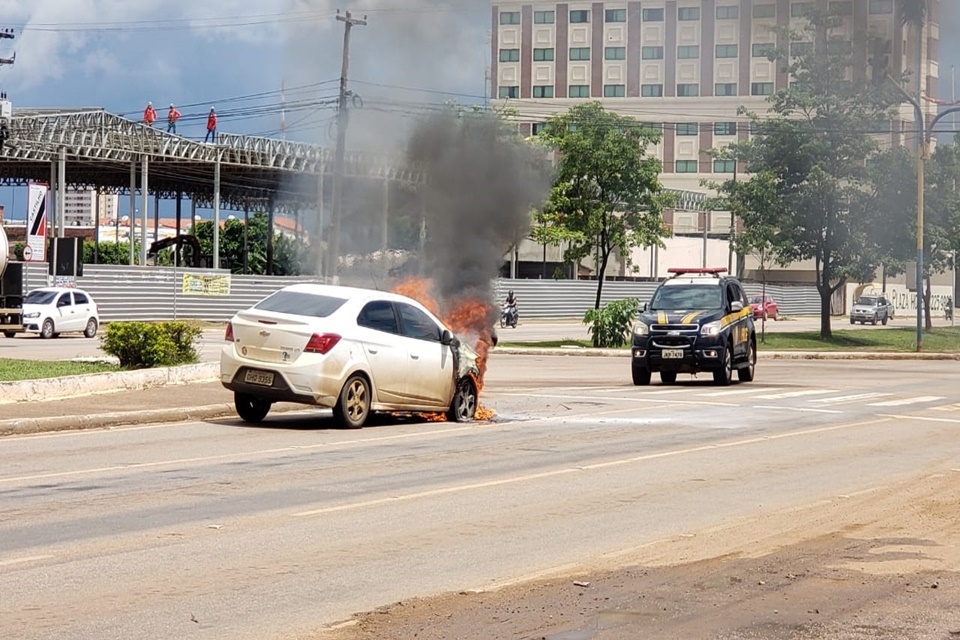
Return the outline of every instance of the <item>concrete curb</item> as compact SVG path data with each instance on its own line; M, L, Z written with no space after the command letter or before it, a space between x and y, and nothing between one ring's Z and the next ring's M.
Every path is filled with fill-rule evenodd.
M914 360L953 361L960 360L960 353L917 353L895 352L839 352L825 351L821 352L799 351L758 351L758 359L763 360L770 359L793 360ZM561 356L600 357L630 357L630 349L545 348L502 347L494 347L491 353L512 355Z

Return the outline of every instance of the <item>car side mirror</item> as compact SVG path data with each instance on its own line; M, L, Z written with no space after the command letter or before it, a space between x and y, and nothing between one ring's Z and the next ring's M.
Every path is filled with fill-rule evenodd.
M646 312L648 309L648 304L650 303L644 302L641 308L641 312Z
M731 311L735 313L735 312L739 312L744 309L744 305L742 301L737 300L731 303Z
M460 343L458 339L448 330L444 330L442 335L441 342L443 345L450 346L454 348L459 348Z

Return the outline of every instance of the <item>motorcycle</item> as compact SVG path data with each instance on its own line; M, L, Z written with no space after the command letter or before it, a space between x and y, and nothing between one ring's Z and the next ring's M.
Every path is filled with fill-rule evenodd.
M500 327L503 328L509 325L510 327L515 328L518 322L518 310L516 305L508 305L504 304L502 307L500 317Z

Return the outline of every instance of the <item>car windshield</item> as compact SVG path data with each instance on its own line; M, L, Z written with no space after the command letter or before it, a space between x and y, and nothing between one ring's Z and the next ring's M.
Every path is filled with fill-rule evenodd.
M877 297L861 297L857 300L856 304L860 305L869 306L875 306L877 302Z
M24 304L30 304L43 305L50 304L59 293L55 291L35 290L28 293L28 294L24 299Z
M682 310L696 310L719 309L723 307L722 291L717 285L708 285L698 286L661 286L655 294L651 303L650 309L667 311Z
M345 303L346 299L303 292L289 291L279 291L257 304L254 308L260 310L296 315L316 317L328 317Z
M763 301L761 297L757 296L754 297L750 299L750 304L762 304Z

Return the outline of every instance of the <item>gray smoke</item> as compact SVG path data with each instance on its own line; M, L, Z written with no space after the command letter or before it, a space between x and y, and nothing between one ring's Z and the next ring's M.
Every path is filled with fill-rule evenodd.
M465 296L478 296L490 300L490 282L497 274L509 249L529 234L532 209L541 206L548 195L551 182L545 155L507 130L498 115L485 112L458 114L451 110L421 119L412 133L408 147L408 159L426 170L428 180L425 189L427 239L424 271L433 279L437 296L443 301Z

